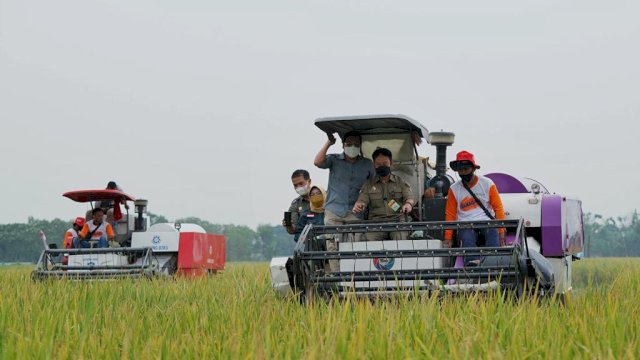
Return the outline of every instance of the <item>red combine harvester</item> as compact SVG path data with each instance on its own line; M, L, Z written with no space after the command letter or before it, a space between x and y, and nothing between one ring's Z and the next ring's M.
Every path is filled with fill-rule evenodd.
M95 203L108 204L108 208L106 221L112 224L115 237L108 248L98 248L98 241L88 240L90 248L58 249L54 246L46 245L32 274L33 279L40 280L51 278L91 279L108 279L130 277L152 277L166 275L200 276L214 273L224 269L226 260L226 241L223 235L208 234L200 225L188 223L158 223L151 226L147 212L147 200L137 199L119 190L81 190L68 192L62 195L79 203L90 203L93 210ZM131 214L127 205L122 212L121 205L133 203L135 211ZM87 222L92 221L88 212Z

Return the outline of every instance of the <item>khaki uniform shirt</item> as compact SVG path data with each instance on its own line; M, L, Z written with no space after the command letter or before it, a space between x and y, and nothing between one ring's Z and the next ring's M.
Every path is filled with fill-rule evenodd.
M288 210L292 213L291 218L291 223L295 231L297 226L300 215L304 212L310 210L310 204L309 200L302 196L299 196L291 202L291 204Z
M378 175L364 183L357 201L362 202L367 206L369 211L368 220L398 220L403 216L401 208L405 203L409 203L413 206L415 202L410 185L404 181L401 177L391 174L388 183L383 183Z

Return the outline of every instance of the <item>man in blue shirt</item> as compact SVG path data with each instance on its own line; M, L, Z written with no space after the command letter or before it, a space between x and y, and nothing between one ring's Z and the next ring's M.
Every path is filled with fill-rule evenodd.
M324 144L314 159L314 165L321 169L330 169L327 197L324 207L325 211L324 224L329 225L341 225L361 221L361 214L356 214L351 211L359 195L360 190L365 181L373 177L375 173L373 162L369 159L362 157L360 148L362 139L359 133L352 131L346 133L343 138L343 153L327 155L327 151L336 141L334 135L329 135L329 139ZM336 241L355 240L352 236L348 239L332 239L327 242L327 251L337 251ZM338 271L338 261L333 259L330 263L331 271Z

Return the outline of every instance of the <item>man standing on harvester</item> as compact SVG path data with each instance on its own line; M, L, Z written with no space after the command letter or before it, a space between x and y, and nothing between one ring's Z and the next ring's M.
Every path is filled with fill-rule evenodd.
M324 208L325 210L324 221L326 225L344 225L361 221L361 215L352 213L352 209L359 195L359 191L366 180L374 177L374 163L361 155L361 136L358 132L350 131L343 135L343 153L326 155L329 147L335 144L336 139L332 134L328 134L328 139L317 154L314 160L314 165L322 169L330 169L327 196ZM331 238L326 242L328 251L337 251L336 241L359 240L350 234L345 238ZM340 263L336 260L329 260L331 271L337 271Z
M475 174L475 170L481 168L476 163L473 153L462 151L457 154L456 160L450 162L451 169L458 172L461 180L454 183L449 189L445 210L445 221L467 221L490 220L494 219L501 220L506 219L501 199L496 187L492 180ZM484 236L485 246L492 247L504 246L505 229L489 228L484 229L459 229L457 235L462 247L477 247L478 235ZM465 266L479 266L482 257L477 256L469 256L465 258ZM444 247L451 247L452 230L445 230Z

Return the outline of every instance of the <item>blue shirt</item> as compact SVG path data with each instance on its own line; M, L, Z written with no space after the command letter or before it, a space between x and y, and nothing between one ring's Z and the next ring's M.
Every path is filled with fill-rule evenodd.
M330 170L327 197L324 208L340 217L345 217L349 211L351 211L359 195L359 193L365 181L373 177L375 173L373 162L359 155L353 163L346 161L344 153L339 154L331 154L327 155L324 162L317 167Z

